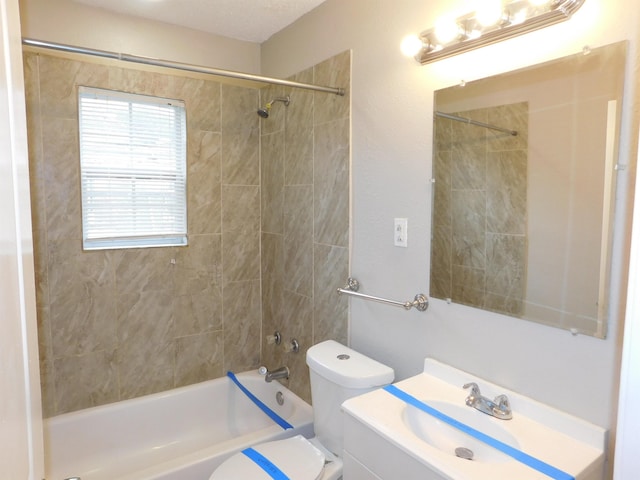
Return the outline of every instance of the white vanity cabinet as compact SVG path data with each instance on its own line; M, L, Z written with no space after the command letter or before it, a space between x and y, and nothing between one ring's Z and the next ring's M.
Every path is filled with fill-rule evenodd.
M346 452L345 453L343 459L344 464L343 473L343 479L366 480L382 480L381 477L377 476L355 458Z
M446 480L435 472L388 441L378 433L344 411L343 415L344 421L344 460L343 480Z

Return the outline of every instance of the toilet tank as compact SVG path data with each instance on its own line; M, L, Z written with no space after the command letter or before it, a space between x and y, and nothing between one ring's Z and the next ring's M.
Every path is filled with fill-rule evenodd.
M314 427L316 438L331 452L341 457L343 446L343 422L341 408L342 403L348 399L368 392L393 382L394 371L389 367L332 340L328 340L308 348L306 359L310 372L310 379L314 418Z

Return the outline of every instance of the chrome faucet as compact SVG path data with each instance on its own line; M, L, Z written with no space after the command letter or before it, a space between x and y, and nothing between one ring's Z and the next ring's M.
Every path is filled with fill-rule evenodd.
M512 412L509 400L506 395L498 395L493 401L483 396L482 395L477 384L473 382L469 382L462 387L465 389L471 388L471 392L465 401L466 405L474 408L484 413L503 420L508 420L512 418Z
M263 366L259 368L259 373L265 376L265 382L272 382L273 380L289 378L289 371L288 367L284 366L270 372L266 367Z

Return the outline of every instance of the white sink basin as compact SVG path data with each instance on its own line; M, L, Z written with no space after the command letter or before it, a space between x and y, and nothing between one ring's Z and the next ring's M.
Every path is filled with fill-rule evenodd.
M470 460L482 462L503 462L512 461L511 457L441 420L409 404L403 411L403 419L410 430L418 437L438 449L446 453ZM426 404L439 412L514 448L519 449L519 444L514 436L497 423L493 422L489 416L466 406L461 407L447 402L428 400L422 400Z
M342 407L346 415L369 432L424 466L433 475L424 478L444 478L460 480L491 480L500 479L537 480L553 478L587 480L603 478L606 437L604 429L470 374L427 358L423 374L395 383L395 387L419 402L427 405L426 411L382 389L347 400ZM465 399L470 392L463 389L463 384L477 382L483 395L491 399L500 394L507 394L514 416L509 420L501 420L466 406ZM362 455L368 455L372 462L384 466L385 449L381 447L379 452L369 447L362 450ZM465 426L462 430L449 424L447 418L441 418L438 412ZM364 466L374 471L363 458L357 458ZM558 476L549 475L549 471L560 472ZM372 446L380 443L372 440Z

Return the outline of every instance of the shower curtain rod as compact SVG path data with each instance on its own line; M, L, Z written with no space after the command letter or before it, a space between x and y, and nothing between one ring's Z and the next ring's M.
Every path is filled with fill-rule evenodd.
M134 55L123 53L118 53L50 42L26 38L22 38L22 44L29 46L50 49L65 52L94 56L153 66L163 67L199 73L251 81L285 86L335 94L341 96L345 96L345 89L337 87L328 87L256 75L247 73L213 68Z
M495 126L493 125L477 121L467 118L441 112L437 111L436 110L435 115L441 117L465 123L483 127L507 133L513 136L517 136L518 132L517 131Z

